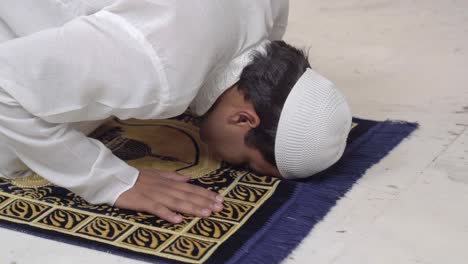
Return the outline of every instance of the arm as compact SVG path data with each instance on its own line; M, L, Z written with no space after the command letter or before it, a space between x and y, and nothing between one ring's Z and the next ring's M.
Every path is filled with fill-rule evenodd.
M91 203L104 203L113 205L120 194L126 191L135 184L139 171L112 154L110 150L99 141L87 137L82 133L71 128L68 122L105 119L113 114L114 107L132 100L126 98L130 86L138 80L156 82L156 78L151 79L149 70L139 72L127 70L127 63L136 68L147 67L148 61L138 50L137 45L132 46L131 40L118 41L129 37L124 32L104 21L91 17L81 17L60 27L47 30L0 44L0 88L3 89L0 116L0 136L6 145L30 168L55 184L70 189ZM95 103L99 100L108 100L108 104ZM126 55L126 61L117 61ZM130 108L129 114L134 114Z
M179 175L175 173L152 170L139 171L113 155L109 149L99 141L87 137L82 133L75 130L68 124L52 124L32 115L26 111L10 96L0 88L0 140L33 170L56 185L67 188L83 197L87 201L94 204L105 203L123 208L148 212L158 216L170 222L177 223L182 221L181 217L174 212L179 212L202 217L207 217L213 212L222 210L222 204L223 198L215 193L187 183L190 177Z
M64 123L104 119L112 115L125 118L154 117L165 109L166 105L157 104L164 99L161 87L168 88L159 80L164 77L154 67L154 62L139 39L131 35L132 29L113 22L98 15L76 18L62 27L49 29L21 38L10 41L0 45L0 86L3 90L0 106L0 138L27 166L53 183L73 191L91 203L105 203L125 208L147 211L170 221L174 220L174 211L200 216L207 216L201 209L220 210L214 193L186 183L189 178L172 173L154 172L140 172L115 156L101 142L87 137Z
M87 201L94 204L103 203L113 205L119 196L133 186L138 176L138 170L128 165L111 153L109 149L100 142L92 138L88 138L82 133L70 128L68 124L52 124L32 115L27 111L5 92L1 90L0 95L0 139L31 169L58 186L67 188L83 197Z

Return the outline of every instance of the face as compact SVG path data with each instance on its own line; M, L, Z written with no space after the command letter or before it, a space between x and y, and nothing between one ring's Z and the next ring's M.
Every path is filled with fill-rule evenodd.
M226 92L226 94L219 98L216 104L203 118L200 128L200 138L208 145L210 149L219 160L223 160L235 166L242 166L247 167L259 175L265 175L281 177L277 168L265 160L259 151L255 148L246 145L244 141L245 136L251 129L257 127L260 121L252 106L246 107L243 100L237 100L236 95Z

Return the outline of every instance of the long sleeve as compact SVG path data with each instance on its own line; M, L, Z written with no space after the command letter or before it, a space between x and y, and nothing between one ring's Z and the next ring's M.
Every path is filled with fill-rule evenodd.
M92 204L104 203L113 205L120 194L132 187L138 177L138 170L130 166L111 153L109 149L97 140L90 138L73 128L70 122L104 119L116 113L128 116L151 113L151 107L155 101L153 91L159 80L153 69L151 61L140 44L129 37L128 32L107 21L102 21L95 17L82 17L60 27L50 29L0 44L0 137L1 145L6 147L31 169L56 185L70 189ZM152 102L140 100L139 95L146 99L151 98ZM135 97L128 93L137 92Z
M24 162L31 169L56 185L67 188L83 197L87 201L94 204L106 203L112 205L121 194L133 186L138 176L138 170L128 165L113 154L107 147L97 140L87 137L82 133L72 128L67 124L52 124L30 114L19 105L16 100L0 89L0 140Z
M16 37L14 33L4 21L0 18L0 43L10 40Z

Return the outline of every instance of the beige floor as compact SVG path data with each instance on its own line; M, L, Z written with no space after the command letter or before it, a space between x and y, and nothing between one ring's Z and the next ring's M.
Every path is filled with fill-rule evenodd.
M468 263L468 108L468 0L443 1L439 0L291 0L291 17L286 39L294 44L309 47L313 67L336 82L350 98L353 110L357 116L382 120L389 118L421 122L421 128L378 165L374 166L318 226L309 235L302 244L285 262L289 264L300 263L380 263ZM0 229L0 264L21 263L118 263L131 264L140 262Z

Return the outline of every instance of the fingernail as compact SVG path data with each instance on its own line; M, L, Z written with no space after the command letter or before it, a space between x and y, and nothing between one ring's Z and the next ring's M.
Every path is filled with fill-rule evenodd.
M177 215L173 217L174 221L178 223L182 221L182 217L179 215Z
M217 201L222 202L224 201L224 199L221 195L217 195L215 198Z
M215 203L214 206L215 210L219 211L223 209L223 205L219 203Z
M201 215L205 216L209 216L211 214L210 210L206 209L203 209L200 211Z

